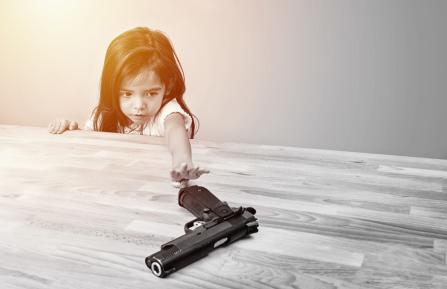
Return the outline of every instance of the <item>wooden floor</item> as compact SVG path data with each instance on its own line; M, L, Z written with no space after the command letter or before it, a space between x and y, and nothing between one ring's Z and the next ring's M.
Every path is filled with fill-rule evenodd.
M269 146L192 141L194 161L212 171L196 182L233 206L255 206L260 225L258 233L224 248L218 249L205 258L163 279L153 276L144 263L145 257L159 250L160 245L183 233L183 225L194 217L177 205L177 190L169 182L170 157L161 138L79 131L56 135L49 135L44 128L0 125L0 288L58 288L217 288L406 288L447 288L447 160L442 160Z

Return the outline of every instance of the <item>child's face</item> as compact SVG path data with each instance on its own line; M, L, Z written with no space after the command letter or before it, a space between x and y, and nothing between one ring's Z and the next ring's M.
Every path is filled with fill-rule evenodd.
M124 78L120 87L119 99L121 111L136 124L142 124L154 117L161 105L166 88L154 70L144 69L135 76Z

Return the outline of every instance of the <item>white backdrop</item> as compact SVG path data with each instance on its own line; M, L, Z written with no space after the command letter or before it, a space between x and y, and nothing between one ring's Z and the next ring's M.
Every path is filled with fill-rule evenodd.
M447 1L377 0L298 1L294 0L228 0L224 1L180 0L141 1L47 0L36 1L0 0L0 7L0 123L45 126L53 118L66 118L84 122L97 102L100 74L106 49L111 40L124 31L137 26L146 26L164 31L172 40L185 70L187 90L185 98L193 112L199 117L201 125L197 138L210 140L284 145L377 153L447 158L447 78Z

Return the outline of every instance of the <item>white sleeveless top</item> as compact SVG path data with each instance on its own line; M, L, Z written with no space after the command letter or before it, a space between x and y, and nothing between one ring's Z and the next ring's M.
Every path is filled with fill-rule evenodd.
M192 119L181 107L175 99L173 99L164 106L155 119L152 119L143 125L126 127L120 127L118 128L121 133L130 134L136 134L152 136L164 136L164 122L167 116L171 114L176 112L180 113L183 117L185 121L185 130L189 131L192 123ZM84 130L88 130L93 131L94 129L93 122L93 118L91 118L85 122Z

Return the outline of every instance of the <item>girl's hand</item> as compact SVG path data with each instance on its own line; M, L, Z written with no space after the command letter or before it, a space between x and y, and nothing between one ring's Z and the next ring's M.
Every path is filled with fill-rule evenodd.
M192 164L182 163L172 169L170 173L173 184L175 187L179 186L182 181L185 181L198 178L203 174L209 173L211 171L198 167L200 166L195 166L195 168Z
M74 121L64 120L54 120L49 124L48 128L48 132L54 134L60 134L67 130L74 130L78 129L78 123Z

